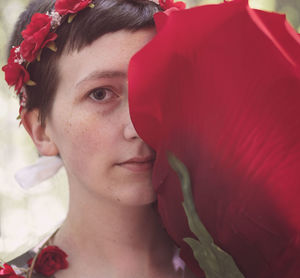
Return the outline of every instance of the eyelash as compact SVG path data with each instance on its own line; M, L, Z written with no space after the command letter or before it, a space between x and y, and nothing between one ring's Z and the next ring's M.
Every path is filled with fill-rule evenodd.
M91 90L88 94L89 97L93 100L97 102L101 102L104 103L108 102L113 98L119 97L118 96L114 91L109 88L103 87L99 87L101 88L96 88ZM96 93L99 92L105 93L104 97L100 99L99 99L95 97L95 93ZM109 93L110 97L107 99L105 99Z

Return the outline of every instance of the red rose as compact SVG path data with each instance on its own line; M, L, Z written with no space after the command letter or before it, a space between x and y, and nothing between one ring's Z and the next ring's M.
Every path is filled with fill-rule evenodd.
M36 261L35 263L34 270L38 273L42 274L48 277L52 275L57 271L61 269L64 269L68 267L68 261L66 260L67 254L59 248L56 246L48 246L43 249L38 256ZM33 259L29 259L28 263L29 267L31 264Z
M4 268L0 267L0 277L3 278L24 278L24 276L18 275L17 275L10 265L6 264L4 264Z
M93 1L91 0L57 0L55 6L55 10L61 15L65 15L70 13L72 14L76 13L85 8Z
M21 48L21 53L24 59L31 62L36 58L40 50L45 47L48 42L53 41L57 38L57 34L50 32L51 26L51 17L45 14L36 13L33 16L30 23L29 23L24 31L22 31L22 35L24 39L20 46Z
M18 95L24 83L26 83L30 78L29 74L25 68L21 65L10 61L7 65L3 66L2 69L5 73L5 79L8 85L11 86L15 86L15 89L17 92Z
M185 9L186 5L185 3L180 1L176 2L173 1L175 0L159 0L159 4L162 9L165 10L172 8L174 8L174 7L181 10L184 9Z
M129 68L129 104L132 121L140 137L156 151L156 160L153 171L153 182L157 195L159 213L169 234L181 248L181 256L198 277L203 277L200 268L184 238L194 236L190 231L182 204L182 192L179 180L167 161L167 153L172 151L187 167L190 174L195 205L201 220L213 238L215 243L232 256L244 276L248 278L299 278L300 268L300 220L300 185L299 181L300 165L300 74L300 37L286 21L284 15L251 9L244 0L226 2L219 5L207 5L177 12L165 18L165 26L157 26L159 31L155 38L132 58Z

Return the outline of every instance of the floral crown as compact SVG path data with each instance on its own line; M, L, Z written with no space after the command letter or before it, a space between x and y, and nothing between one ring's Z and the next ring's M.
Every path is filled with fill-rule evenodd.
M35 86L36 84L31 78L27 69L30 63L36 60L40 61L42 51L45 47L55 52L57 49L55 42L57 37L56 30L64 21L65 17L68 17L67 22L70 24L78 12L88 7L90 8L94 8L93 0L57 0L54 7L51 11L44 14L40 13L35 13L32 17L30 22L25 29L21 33L23 40L19 46L13 46L10 52L7 65L3 66L2 69L5 73L5 80L10 87L14 86L15 91L20 101L19 115L27 102L27 95L25 85L30 86ZM184 9L186 5L182 2L174 2L174 0L159 0L159 4L162 9L166 10L171 8Z
M56 30L61 24L63 22L63 18L68 17L68 23L71 23L77 13L87 7L94 8L94 5L91 0L57 0L53 9L45 14L39 13L35 13L32 17L30 22L27 26L26 29L21 32L23 39L22 43L18 46L13 46L10 52L7 65L3 66L2 69L5 73L5 80L9 86L14 86L16 93L20 100L20 108L19 113L21 113L22 108L26 106L27 96L24 84L25 85L30 86L36 86L35 82L31 80L27 69L30 63L36 60L40 61L42 51L45 47L55 52L57 49L55 43L57 37Z

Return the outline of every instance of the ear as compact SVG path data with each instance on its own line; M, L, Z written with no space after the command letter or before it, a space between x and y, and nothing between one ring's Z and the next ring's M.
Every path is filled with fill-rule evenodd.
M39 111L40 110L36 109L29 111L27 111L24 109L21 114L21 120L23 125L28 133L31 137L38 150L41 155L48 156L54 156L58 154L59 153L57 148L55 144L51 138L50 138L46 132L46 124L44 125L43 126L39 118Z

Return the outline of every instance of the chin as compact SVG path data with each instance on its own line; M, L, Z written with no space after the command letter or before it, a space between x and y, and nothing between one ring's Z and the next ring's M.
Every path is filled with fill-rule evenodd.
M157 197L154 191L153 186L151 182L148 182L144 184L138 183L140 184L132 184L128 185L128 187L124 185L124 191L120 195L118 199L119 199L122 204L134 206L140 206L149 205L155 202L157 198ZM125 187L128 189L126 190L125 191Z

